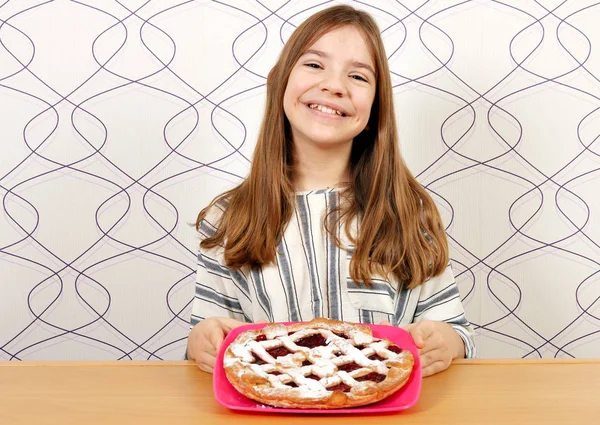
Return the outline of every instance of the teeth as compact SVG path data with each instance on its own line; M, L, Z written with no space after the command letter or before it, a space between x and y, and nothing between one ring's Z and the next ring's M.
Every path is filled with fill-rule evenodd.
M309 108L314 109L316 109L323 112L334 115L343 116L343 114L339 111L332 109L322 105L316 104L311 104L310 103Z

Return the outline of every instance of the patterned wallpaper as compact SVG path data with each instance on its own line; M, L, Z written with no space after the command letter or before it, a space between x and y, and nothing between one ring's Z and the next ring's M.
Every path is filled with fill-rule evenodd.
M218 1L0 0L0 344L0 359L178 359L183 355L194 279L197 238L192 226L197 212L218 193L240 181L247 172L264 104L266 75L293 29L313 12L338 2L305 0ZM470 320L475 324L481 357L591 357L600 355L600 197L598 193L600 159L600 1L576 0L471 0L346 1L373 14L382 30L391 65L402 151L412 171L432 193L447 224L454 270Z

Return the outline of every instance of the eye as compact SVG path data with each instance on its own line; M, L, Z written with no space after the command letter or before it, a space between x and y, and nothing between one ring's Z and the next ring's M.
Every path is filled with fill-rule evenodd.
M360 75L351 75L351 78L355 79L359 81L368 82L368 80Z
M306 64L305 65L305 66L310 67L316 69L321 69L321 66L319 64L315 63L308 63Z

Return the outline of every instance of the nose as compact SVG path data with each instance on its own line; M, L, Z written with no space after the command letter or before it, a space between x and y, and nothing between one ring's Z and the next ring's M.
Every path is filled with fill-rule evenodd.
M320 83L320 87L321 91L328 92L332 95L339 97L344 97L347 93L347 89L345 83L344 76L338 72L330 71L331 72L324 73L322 81Z

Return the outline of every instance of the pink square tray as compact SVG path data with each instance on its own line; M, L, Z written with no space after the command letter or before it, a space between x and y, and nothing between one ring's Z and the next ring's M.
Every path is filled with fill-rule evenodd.
M418 400L422 384L421 365L417 347L408 332L400 328L381 325L366 325L372 328L373 335L378 338L386 338L393 342L403 349L408 350L414 355L415 363L412 374L405 386L395 393L381 401L370 405L341 409L303 409L281 408L263 405L242 395L229 383L223 368L223 358L225 350L234 339L243 331L263 328L267 323L258 323L241 326L232 330L227 336L220 348L215 364L213 379L213 388L215 399L222 405L233 410L260 413L330 414L353 413L376 413L400 411L414 406Z

